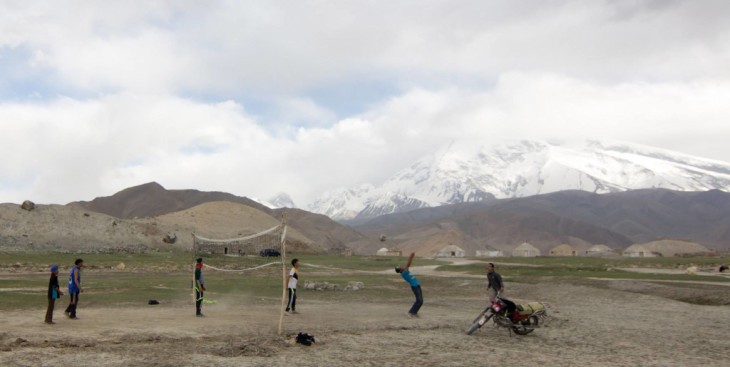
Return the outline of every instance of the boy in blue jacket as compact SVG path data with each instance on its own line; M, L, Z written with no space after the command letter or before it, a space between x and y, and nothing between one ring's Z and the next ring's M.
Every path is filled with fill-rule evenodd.
M420 283L415 277L409 270L415 255L415 253L411 253L408 259L406 267L401 266L395 268L396 273L399 273L402 277L411 287L416 299L414 303L408 313L408 316L412 318L418 318L418 312L421 307L423 303L423 298Z

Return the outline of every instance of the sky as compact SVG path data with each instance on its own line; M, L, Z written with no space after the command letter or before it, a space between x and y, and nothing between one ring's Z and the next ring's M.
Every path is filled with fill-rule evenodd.
M264 200L284 191L302 208L328 190L368 183L378 185L400 170L453 141L469 141L488 146L521 139L608 139L643 144L730 163L730 2L722 0L470 1L268 1L30 1L0 0L0 202L64 203L111 195L125 188L154 181L169 189L221 191Z

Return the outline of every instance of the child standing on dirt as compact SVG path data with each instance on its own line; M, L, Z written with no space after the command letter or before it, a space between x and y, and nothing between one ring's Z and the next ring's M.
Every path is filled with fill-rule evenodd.
M411 287L416 299L414 303L408 313L408 317L415 318L419 317L418 313L423 303L423 298L420 283L415 277L409 270L415 255L415 253L411 253L408 259L407 263L405 267L401 266L395 268L396 273L399 273L402 277Z
M75 264L70 272L68 285L68 289L70 300L69 305L65 311L65 313L69 318L73 319L77 319L76 312L78 304L79 298L79 294L85 290L81 287L80 278L80 273L84 265L83 260L79 258L75 260Z
M57 265L53 265L50 269L51 273L48 289L48 306L46 315L45 319L45 323L50 324L56 324L53 321L53 314L55 306L55 300L59 298L63 294L60 290L58 278L59 267Z
M288 276L288 297L289 295L288 303L286 308L286 312L291 312L293 314L297 313L296 308L296 293L298 280L298 276L299 260L296 258L291 261L292 267Z
M204 317L202 310L202 306L204 295L204 291L206 290L204 286L204 278L202 273L203 263L203 258L196 258L196 268L194 274L195 280L194 289L195 287L196 305L196 317Z

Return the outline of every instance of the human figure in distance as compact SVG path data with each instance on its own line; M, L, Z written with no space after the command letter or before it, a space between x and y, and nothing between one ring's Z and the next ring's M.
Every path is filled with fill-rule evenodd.
M291 311L292 315L297 313L296 308L296 295L298 279L298 275L299 261L296 257L291 261L292 267L287 278L288 282L288 287L287 285L288 293L288 301L286 309L286 313Z
M194 274L195 279L194 290L195 288L196 306L196 317L204 317L204 314L202 312L202 305L204 297L204 293L206 289L204 285L204 277L202 272L203 266L203 258L196 258L196 266Z
M487 275L488 284L487 289L490 305L498 296L505 304L508 312L507 313L508 317L511 319L516 308L516 304L504 296L504 286L502 276L498 273L494 271L494 264L490 262L486 265Z
M45 323L50 324L56 324L53 321L53 314L55 306L55 300L59 298L63 294L60 290L58 278L59 268L57 265L52 265L50 269L51 275L49 280L48 293L48 305L47 312L45 318Z
M82 259L79 258L75 260L75 265L71 270L69 275L68 290L70 301L69 305L65 311L66 316L72 319L77 319L76 311L78 306L79 298L80 293L84 292L84 290L81 286L80 274L82 269L84 268L84 263Z
M502 278L500 274L494 271L494 264L490 262L486 266L488 284L487 287L487 291L489 298L489 303L491 303L496 297L504 292L504 287Z
M417 318L419 310L423 304L423 299L421 286L419 281L409 270L414 258L415 253L411 253L408 259L406 266L395 267L395 272L400 274L405 281L410 285L416 299L414 303L408 313L408 316L412 318Z

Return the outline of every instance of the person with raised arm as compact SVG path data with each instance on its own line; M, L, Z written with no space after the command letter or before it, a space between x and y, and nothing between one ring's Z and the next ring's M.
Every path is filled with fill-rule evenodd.
M414 303L408 313L408 316L412 318L417 318L419 310L423 304L423 299L421 286L419 280L409 271L416 253L411 253L408 259L406 266L400 266L395 268L396 273L399 273L402 277L411 287L416 299Z

